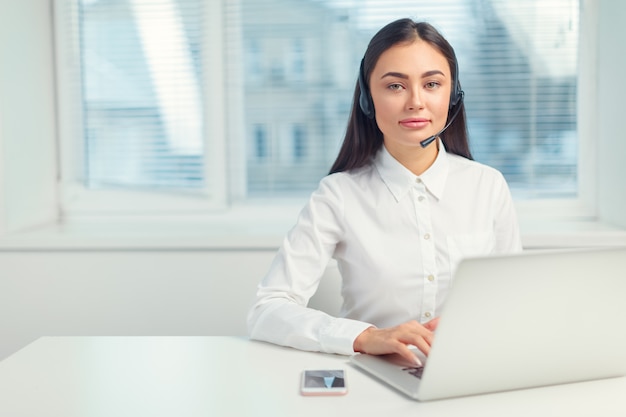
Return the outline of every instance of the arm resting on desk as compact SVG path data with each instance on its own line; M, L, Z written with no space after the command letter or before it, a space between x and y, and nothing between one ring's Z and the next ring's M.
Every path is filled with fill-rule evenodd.
M275 299L263 304L257 304L248 317L249 334L252 339L260 340L304 350L348 355L354 353L353 346L354 341L358 335L372 324L348 319L333 317L323 312L305 307L282 299Z

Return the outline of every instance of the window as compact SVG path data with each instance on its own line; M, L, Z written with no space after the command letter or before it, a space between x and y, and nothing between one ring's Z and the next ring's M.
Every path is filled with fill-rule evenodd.
M579 197L578 128L576 124L579 0L526 1L478 0L349 2L344 0L231 0L220 2L196 0L60 0L62 34L59 44L62 104L63 178L66 210L71 211L93 195L110 195L109 204L95 198L97 208L110 207L144 193L168 196L168 208L200 207L205 209L234 202L308 195L330 168L343 137L360 59L371 36L382 26L395 18L408 17L432 22L455 47L460 67L460 79L465 92L473 157L503 171L517 200L574 199ZM144 207L135 200L122 206L126 209Z
M203 162L204 152L203 128L202 66L198 59L202 30L201 2L143 1L83 1L80 11L80 20L82 71L82 107L84 128L85 162L84 183L89 188L116 188L121 187L187 189L202 188L204 180Z

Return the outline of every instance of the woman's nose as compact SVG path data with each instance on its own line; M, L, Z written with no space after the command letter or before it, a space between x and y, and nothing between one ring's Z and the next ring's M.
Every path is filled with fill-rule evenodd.
M407 108L410 110L418 109L423 107L423 104L421 95L419 89L411 89L408 96L407 103Z

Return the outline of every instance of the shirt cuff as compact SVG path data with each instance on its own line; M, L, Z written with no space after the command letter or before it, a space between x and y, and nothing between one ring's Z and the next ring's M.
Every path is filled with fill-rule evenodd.
M355 320L342 318L334 318L331 322L320 334L320 343L322 351L332 353L347 355L351 355L355 353L353 348L354 340L365 330L373 326L372 324Z

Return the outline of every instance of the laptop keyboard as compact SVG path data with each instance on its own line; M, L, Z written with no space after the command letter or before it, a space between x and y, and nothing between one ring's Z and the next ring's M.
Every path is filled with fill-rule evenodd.
M423 372L424 367L423 366L421 367L410 367L402 368L402 370L407 372L411 375L419 379L421 379Z

